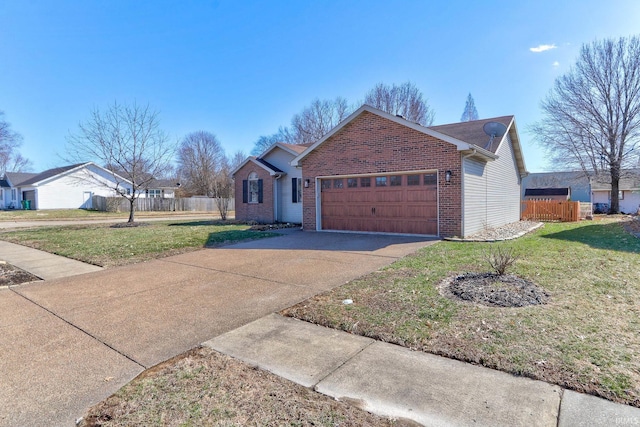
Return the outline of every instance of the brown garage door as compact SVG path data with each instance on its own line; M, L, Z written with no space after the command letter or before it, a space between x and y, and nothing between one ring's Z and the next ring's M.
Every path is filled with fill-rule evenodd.
M321 210L322 230L342 230L436 235L438 231L437 212L437 173L408 173L404 175L356 176L352 177L321 179Z

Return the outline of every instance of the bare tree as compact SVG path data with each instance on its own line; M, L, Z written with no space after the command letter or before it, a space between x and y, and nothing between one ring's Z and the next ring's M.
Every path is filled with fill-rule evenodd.
M257 156L259 155L276 142L281 142L293 144L299 144L312 143L316 142L353 112L353 108L348 104L347 100L341 97L338 97L333 100L325 100L315 99L299 113L295 114L292 118L290 127L280 127L277 133L267 136L261 136L254 144L251 154Z
M579 168L585 175L608 180L611 185L611 196L610 213L619 213L619 181L625 172L638 165L640 142L640 38L635 36L630 38L607 39L582 46L575 66L567 73L556 80L553 88L541 105L544 117L532 127L537 142L547 150L555 164L564 168L570 167Z
M474 100L471 94L469 92L466 102L464 110L460 120L462 121L460 122L478 120L479 116L476 108Z
M78 132L68 135L67 158L79 162L94 161L103 165L111 173L114 184L107 180L95 182L112 190L130 202L129 224L134 222L135 201L154 179L166 175L171 169L171 163L176 148L168 142L168 136L160 129L159 114L148 106L120 104L116 103L103 110L93 109L85 122L79 123ZM123 190L128 186L132 187L130 192Z
M231 175L232 169L230 160L225 156L224 156L221 163L221 167L215 177L214 182L215 199L218 210L222 220L226 220L229 209L230 200L233 196L233 179Z
M291 131L293 138L292 142L296 144L313 143L321 139L327 133L347 117L352 111L345 98L338 97L334 100L322 100L316 99L312 101L311 105L302 110L303 111L293 116L291 123Z
M183 138L178 148L177 159L179 173L181 177L181 183L189 191L193 194L202 195L209 197L214 197L215 193L215 182L217 174L220 172L223 162L226 161L224 151L220 143L215 135L209 132L202 131L198 131L189 134Z
M247 156L243 151L240 150L233 154L229 161L230 163L230 168L232 172L235 168L236 168L245 160Z
M265 136L260 136L258 140L254 143L254 147L251 151L251 155L258 156L265 151L274 144L278 142L295 143L293 136L288 128L280 127L277 133L271 135Z
M393 115L399 115L410 121L418 123L424 126L428 126L432 125L436 113L431 108L419 89L412 82L406 82L400 85L395 85L389 86L383 83L379 83L365 95L365 103Z
M22 144L22 136L16 132L12 130L10 124L3 119L4 112L0 111L0 175L2 175L6 172L24 172L30 170L31 166L31 161L23 157L18 151L19 148Z

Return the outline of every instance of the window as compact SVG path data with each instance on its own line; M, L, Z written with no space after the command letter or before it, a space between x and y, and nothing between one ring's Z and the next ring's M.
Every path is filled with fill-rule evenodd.
M420 185L420 175L408 175L407 178L407 185L410 186Z
M292 203L301 203L302 201L302 178L292 178Z
M376 182L376 187L383 187L387 186L387 177L385 176L380 176L375 178Z
M17 199L17 189L12 189L11 192L11 199L14 201L18 200Z
M431 173L429 174L425 174L424 177L424 185L437 185L437 176L435 173Z
M162 190L158 189L149 189L147 190L146 191L147 197L152 198L162 198Z
M618 200L624 200L624 191L620 190L618 196ZM609 190L608 195L608 199L611 200L611 193Z
M369 177L362 177L360 181L361 188L362 187L370 187L371 185L371 178Z
M253 172L248 176L249 196L248 203L259 203L259 190L258 177L257 173Z
M333 182L333 187L336 189L342 189L343 187L343 179L334 179Z
M402 176L400 175L392 175L394 176L390 176L390 186L401 186L402 184Z
M347 181L347 187L350 188L357 188L358 184L358 179L356 178L348 178Z
M330 189L331 187L331 180L322 180L321 184L321 188L324 190L325 189Z

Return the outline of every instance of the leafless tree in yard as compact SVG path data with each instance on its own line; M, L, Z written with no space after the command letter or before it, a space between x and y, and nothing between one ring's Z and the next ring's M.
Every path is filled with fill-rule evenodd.
M18 150L22 143L22 136L16 132L12 130L10 124L3 119L4 112L0 111L0 175L2 175L6 172L25 172L31 169L31 161L23 157L18 151Z
M345 98L338 97L334 100L322 100L316 99L312 101L311 105L307 107L301 112L293 116L291 123L291 127L293 135L293 143L298 144L313 143L321 139L327 133L341 122L352 112Z
M277 133L267 136L261 136L254 144L251 154L257 156L259 155L276 142L281 142L293 144L299 144L312 143L316 142L353 112L353 108L348 104L347 100L341 97L338 97L333 100L326 100L315 99L299 113L295 114L292 118L290 127L280 127Z
M215 193L215 182L217 174L220 172L225 156L223 148L215 135L209 132L202 131L198 131L189 134L183 138L178 148L177 158L178 166L178 170L181 177L181 184L191 193L197 195L204 195L208 197L214 197Z
M365 103L393 115L400 115L410 121L418 123L424 126L429 126L433 124L435 113L431 108L419 89L412 82L406 82L400 85L394 84L390 86L383 83L379 83L365 95Z
M607 39L583 45L576 63L568 73L556 79L554 86L541 105L544 117L532 127L536 140L549 154L555 165L564 169L575 168L582 170L585 174L609 181L611 185L611 196L610 213L619 213L619 182L625 173L638 165L640 144L640 37L634 36L629 38Z
M67 160L79 162L93 161L103 165L109 171L114 182L93 180L98 184L107 187L129 201L130 205L129 223L134 223L135 201L154 179L164 176L171 170L175 146L169 143L168 136L160 129L159 114L148 106L121 104L116 103L103 110L93 109L88 119L80 123L77 132L69 134L67 149ZM129 185L132 191L125 190Z
M231 156L230 161L229 159L230 167L231 171L232 171L236 168L245 160L247 156L243 151L239 150Z
M233 180L231 176L232 169L230 160L225 156L222 161L220 170L218 172L215 177L214 182L215 199L218 210L222 220L226 220L229 209L230 200L233 196Z

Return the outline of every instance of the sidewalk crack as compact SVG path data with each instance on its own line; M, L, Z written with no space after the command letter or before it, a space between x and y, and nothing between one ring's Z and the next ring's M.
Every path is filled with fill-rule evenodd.
M107 343L101 340L97 337L89 332L74 324L62 317L56 313L33 300L20 293L13 289L13 287L8 287L12 292L21 297L40 308L74 328L95 340L113 351L127 359L136 364L145 370L148 368L142 364L126 354Z

